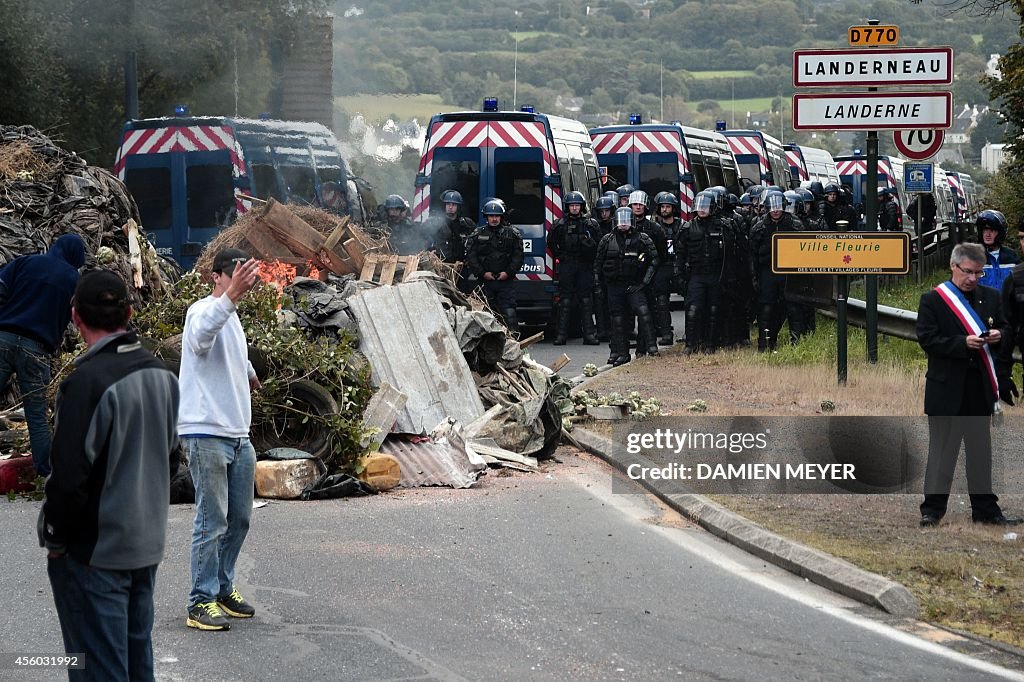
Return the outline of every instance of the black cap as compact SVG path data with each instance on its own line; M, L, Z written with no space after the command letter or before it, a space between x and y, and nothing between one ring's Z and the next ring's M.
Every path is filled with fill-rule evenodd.
M109 270L102 269L88 272L79 279L74 295L75 306L79 308L122 308L129 304L129 296L127 287L123 279L117 274Z
M250 256L246 252L236 248L224 248L216 254L212 267L213 272L225 274L230 277L237 265L242 264L250 260Z

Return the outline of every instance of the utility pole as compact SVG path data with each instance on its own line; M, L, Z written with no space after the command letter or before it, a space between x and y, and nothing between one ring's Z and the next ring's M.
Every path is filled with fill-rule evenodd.
M665 119L664 110L664 81L663 77L664 73L663 59L660 65L660 100L661 104L660 109L660 119L663 123Z

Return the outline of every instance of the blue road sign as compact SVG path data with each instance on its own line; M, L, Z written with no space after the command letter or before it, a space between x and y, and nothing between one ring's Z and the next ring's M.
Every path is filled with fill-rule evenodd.
M914 163L908 162L904 164L904 189L909 193L931 193L933 190L933 163Z

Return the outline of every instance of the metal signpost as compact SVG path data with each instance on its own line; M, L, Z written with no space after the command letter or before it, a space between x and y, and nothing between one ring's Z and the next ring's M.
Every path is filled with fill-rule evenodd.
M793 128L799 130L865 130L867 146L867 185L864 200L867 234L877 236L878 130L893 130L906 141L909 148L921 147L919 154L941 145L941 130L952 125L952 95L947 91L918 92L893 89L905 86L938 86L952 84L954 51L951 47L929 47L899 48L899 27L882 25L872 19L867 26L851 26L848 32L849 50L795 50L793 62L793 87L843 88L864 87L867 92L793 94ZM850 271L819 270L837 275L837 375L840 384L845 384L847 377L847 337L846 314ZM865 275L867 287L867 350L870 363L877 360L877 273L869 269L857 272ZM903 238L907 248L905 275L909 270L909 236L895 232ZM785 243L773 241L773 265L777 258L774 248L786 248ZM821 259L828 251L800 252ZM888 92L877 92L878 86L888 86ZM871 252L854 252L863 255Z
M904 164L904 187L907 193L913 193L917 195L917 213L915 223L916 229L917 251L920 259L924 253L924 244L922 226L922 214L923 202L920 197L924 194L929 194L933 192L934 186L933 180L934 174L934 168L932 163L909 163ZM917 280L919 285L923 280L922 267L917 267Z

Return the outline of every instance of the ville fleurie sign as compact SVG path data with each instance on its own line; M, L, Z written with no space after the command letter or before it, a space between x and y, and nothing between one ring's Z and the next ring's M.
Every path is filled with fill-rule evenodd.
M830 274L841 275L864 274L907 274L909 270L910 239L908 234L901 232L876 232L820 233L795 232L791 233L776 233L772 235L772 271L776 274Z
M870 92L862 93L794 94L793 99L793 128L799 130L886 130L941 129L950 128L952 120L952 94L947 91L935 92Z
M891 86L928 85L932 86L952 84L953 78L953 48L949 47L829 50L825 49L795 50L793 61L793 86L798 87Z

